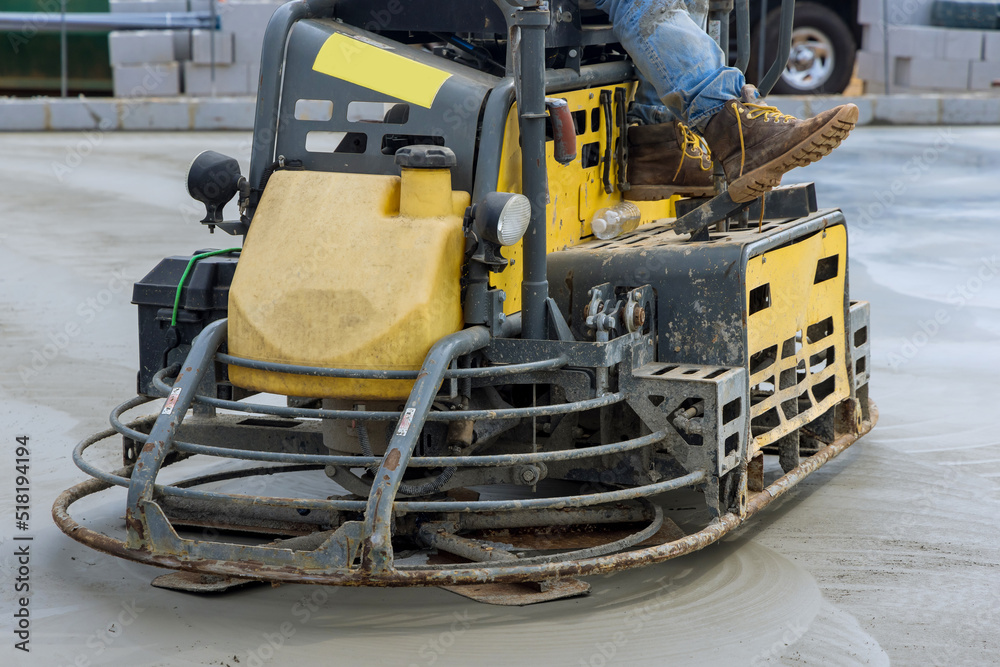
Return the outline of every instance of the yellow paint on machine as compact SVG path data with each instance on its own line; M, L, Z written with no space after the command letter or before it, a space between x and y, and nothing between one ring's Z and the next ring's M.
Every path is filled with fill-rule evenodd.
M389 47L382 48L337 32L330 36L319 50L312 70L430 109L442 85L451 77L449 73L393 52Z
M297 365L356 369L419 370L430 347L441 338L463 328L460 285L464 248L462 214L469 203L469 193L452 191L449 170L429 170L408 175L405 169L403 177L302 171L277 171L271 176L254 217L230 291L228 344L230 353L241 358ZM324 378L258 371L230 365L229 374L234 386L291 396L367 400L404 400L412 389L413 381Z
M751 355L751 369L759 367L750 377L750 387L774 388L774 394L750 407L751 417L758 418L773 410L780 425L754 438L751 454L817 418L850 394L846 364L850 362L845 343L845 301L847 249L847 233L844 225L836 225L792 244L749 259L746 270L747 312L750 313L751 293L766 286L769 293L769 305L748 316L747 330L748 348ZM801 395L808 398L811 407L793 416L787 416L782 405L798 400ZM829 320L831 325L829 334L810 339L810 327ZM827 260L825 272L817 273L819 260ZM836 275L831 277L829 268L836 260ZM825 332L827 327L815 327Z
M596 150L603 161L607 143L604 114L600 104L600 91L625 87L627 99L634 95L634 82L626 82L619 85L573 91L552 95L566 100L577 121L577 159L563 166L554 160L554 144L551 140L546 143L547 165L550 197L546 212L548 252L558 251L592 239L590 222L597 210L620 203L624 197L616 188L609 195L603 187L603 162L583 168L584 153ZM497 188L501 192L521 192L521 153L516 103L511 109L506 121ZM520 242L514 246L503 248L502 254L514 263L501 273L491 275L491 285L502 289L508 294L503 308L508 315L521 310L520 288L523 279L522 246ZM677 197L660 201L636 202L642 212L641 225L675 215L674 204ZM619 131L613 122L612 142L619 141ZM618 181L617 167L612 165L611 178L613 184Z

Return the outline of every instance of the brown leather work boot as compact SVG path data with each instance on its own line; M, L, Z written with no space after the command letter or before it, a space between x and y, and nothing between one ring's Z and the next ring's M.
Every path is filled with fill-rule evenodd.
M775 107L754 103L731 100L709 121L703 134L714 156L722 161L729 186L729 194L735 202L751 201L779 185L783 174L798 166L805 166L822 158L836 148L855 126L858 118L858 108L853 104L840 105L805 121L783 114Z
M633 126L628 129L629 152L628 167L628 178L631 188L624 195L627 200L639 201L660 200L675 195L698 196L709 196L713 194L712 162L704 142L681 123L675 121L667 123Z

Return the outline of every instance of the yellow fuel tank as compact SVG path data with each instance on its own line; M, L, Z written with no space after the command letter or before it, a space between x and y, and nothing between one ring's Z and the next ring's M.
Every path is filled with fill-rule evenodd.
M419 370L428 350L440 338L461 329L463 322L460 294L460 277L464 251L462 216L469 203L469 193L452 191L449 169L403 170L402 178L393 176L280 170L271 176L252 222L229 294L229 354L253 360L329 368ZM274 373L229 366L230 381L238 387L292 396L368 400L403 400L409 395L413 381L357 380Z

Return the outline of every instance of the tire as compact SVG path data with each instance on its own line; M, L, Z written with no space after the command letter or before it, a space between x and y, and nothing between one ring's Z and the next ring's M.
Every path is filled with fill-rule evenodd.
M853 75L857 46L852 30L836 12L820 4L812 2L796 3L790 63L795 54L797 44L803 51L815 53L815 48L808 45L825 46L830 55L827 59L814 57L810 62L803 58L803 70L795 71L786 68L771 92L775 94L803 95L814 94L834 94L843 92L847 87ZM767 15L767 47L764 66L766 71L775 58L779 36L780 9L774 9ZM756 47L759 43L761 25L754 27L751 45L754 54L748 68L748 74L751 79L756 79L757 69Z

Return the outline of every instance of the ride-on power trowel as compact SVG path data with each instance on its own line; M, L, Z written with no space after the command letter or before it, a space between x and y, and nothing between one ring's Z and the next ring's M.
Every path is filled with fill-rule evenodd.
M278 7L266 31L249 176L241 176L236 160L209 151L197 156L188 173L188 192L207 207L204 225L245 239L243 246L166 258L133 288L139 316L138 396L113 409L110 429L81 441L74 452L75 463L94 478L61 494L53 509L55 521L73 539L114 556L182 571L157 578L155 585L187 591L219 591L258 581L339 585L440 586L492 604L524 604L586 593L590 586L574 577L648 565L694 551L720 539L870 430L878 415L868 398L869 304L848 298L847 226L840 210L818 210L813 184L782 186L752 202L730 199L720 168L710 197L628 201L628 106L636 85L632 65L602 15L581 8L577 0L396 0L378 12L362 0L300 0ZM79 524L67 513L72 502L116 485L127 489L125 523L118 538ZM726 47L734 9L738 67L750 58L747 1L712 2L708 28ZM89 448L118 434L123 437L123 468L107 472L84 458ZM767 93L787 61L794 2L782 0L780 55L758 87ZM127 413L160 398L156 415L128 419ZM236 196L240 216L226 221L223 208ZM207 460L194 477L171 475Z

